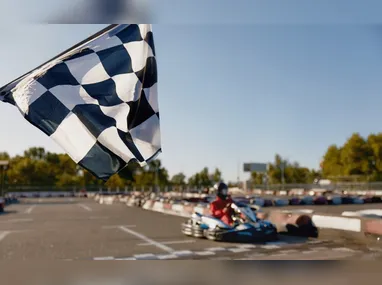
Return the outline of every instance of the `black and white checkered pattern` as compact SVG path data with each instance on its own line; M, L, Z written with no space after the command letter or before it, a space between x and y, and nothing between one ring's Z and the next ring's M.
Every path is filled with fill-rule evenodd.
M130 25L116 25L111 29L80 46L53 60L0 90L0 99L18 107L25 119L49 136L61 146L74 161L101 179L106 180L126 166L133 158L143 166L161 152L160 124L157 91L157 68L152 29L150 24L132 24Z

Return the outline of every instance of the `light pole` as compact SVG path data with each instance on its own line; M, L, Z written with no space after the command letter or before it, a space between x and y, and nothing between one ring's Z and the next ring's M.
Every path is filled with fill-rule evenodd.
M1 182L0 191L0 197L3 197L4 195L4 187L5 171L7 170L9 163L9 161L0 161L1 175L0 180L1 178L0 184Z

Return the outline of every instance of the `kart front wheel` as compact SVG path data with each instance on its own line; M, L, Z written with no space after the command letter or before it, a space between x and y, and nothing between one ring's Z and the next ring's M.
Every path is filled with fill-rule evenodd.
M215 241L221 241L223 240L223 236L222 234L223 232L218 229L214 229L216 230L205 230L204 235L208 240Z
M194 225L190 223L183 223L182 226L182 233L188 236L191 236L197 238L204 238L204 233L202 229L197 225Z

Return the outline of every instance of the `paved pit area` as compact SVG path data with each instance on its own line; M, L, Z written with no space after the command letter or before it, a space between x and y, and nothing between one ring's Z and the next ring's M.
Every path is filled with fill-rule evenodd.
M34 260L124 260L185 260L189 259L206 260L326 260L349 259L382 260L382 247L378 248L358 244L343 240L339 237L317 240L281 236L279 241L265 244L252 244L248 245L214 242L202 239L194 239L183 235L180 230L181 223L187 219L136 208L130 208L123 204L105 205L98 204L91 199L71 198L42 198L23 200L18 204L9 206L6 213L0 216L0 259L9 261Z

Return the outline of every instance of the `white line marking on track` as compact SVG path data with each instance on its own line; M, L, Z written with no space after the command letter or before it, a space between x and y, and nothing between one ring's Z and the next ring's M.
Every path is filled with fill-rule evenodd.
M290 254L297 253L300 251L293 249L289 249L291 250L283 250L279 251L281 255L282 254Z
M135 257L133 258L140 259L154 259L156 256L153 254L138 254L133 256Z
M135 225L112 225L110 226L104 226L101 228L106 229L119 229L119 227L124 226L122 227L134 228L137 226Z
M78 204L78 206L86 210L86 211L90 211L89 212L93 210L89 207L83 204Z
M179 251L173 252L173 254L179 257L180 256L189 256L193 255L193 252L189 250L181 250L183 251Z
M169 254L167 255L157 255L157 258L161 260L171 259L175 259L179 257L173 254Z
M279 249L280 247L281 246L273 245L261 245L260 248L265 249Z
M209 256L214 255L217 253L210 251L202 251L198 252L195 252L196 255L201 256Z
M311 240L306 243L310 244L319 244L325 242L322 240Z
M258 246L251 244L239 244L236 246L242 248L253 249L257 247Z
M97 258L93 258L93 260L114 260L114 257L95 257Z
M0 234L0 242L8 235L11 233L8 231L1 231Z
M31 213L36 206L37 205L34 205L26 209L24 213L27 214L31 214Z
M341 252L354 252L352 253L358 252L358 251L348 248L343 247L341 248L334 248L330 250Z
M147 243L149 243L156 247L161 249L169 253L173 253L174 251L173 249L165 245L155 241L145 236L144 235L134 231L124 226L117 227L120 229L120 230L125 232L138 238L139 238Z
M185 240L181 241L169 241L161 242L161 244L169 245L172 244L182 244L191 243L195 243L195 240ZM148 243L142 243L138 244L138 246L152 246L152 244Z
M244 248L229 248L228 251L235 253L247 252L251 250L250 249Z

